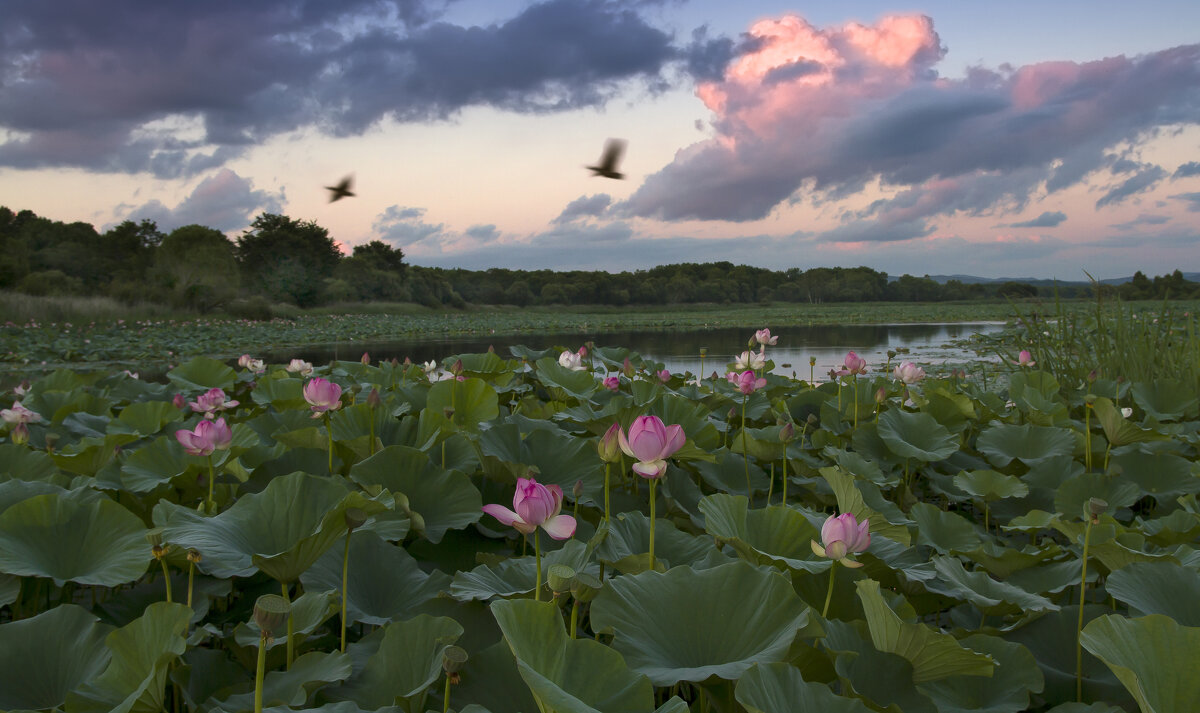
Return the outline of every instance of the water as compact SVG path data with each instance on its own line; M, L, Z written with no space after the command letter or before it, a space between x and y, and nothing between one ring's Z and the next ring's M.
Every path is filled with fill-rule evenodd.
M662 364L673 373L700 373L700 348L707 348L703 369L709 374L726 372L726 364L746 349L754 330L737 328L610 332L590 334L527 334L497 337L445 337L382 342L351 342L266 354L267 362L284 362L298 357L319 365L335 359L357 360L365 350L373 360L410 358L413 362L438 361L457 354L486 352L490 345L502 357L509 358L508 346L523 345L535 351L555 347L575 350L589 340L602 347L625 347ZM976 355L951 343L973 335L994 333L1004 328L1001 322L804 326L779 329L777 345L766 349L776 374L809 379L809 357L817 358L813 371L818 381L826 379L828 371L841 365L847 352L852 350L867 360L873 374L887 362L887 350L909 350L896 356L892 363L908 360L923 364L952 363L976 359Z

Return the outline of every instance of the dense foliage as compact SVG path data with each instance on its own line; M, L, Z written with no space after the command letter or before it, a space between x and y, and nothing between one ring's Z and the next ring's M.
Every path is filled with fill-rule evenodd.
M541 712L991 711L1185 712L1200 694L1199 454L1200 406L1195 390L1164 373L1146 381L1061 381L1038 367L1042 354L1003 354L1013 370L1000 391L960 376L936 380L912 365L868 364L849 353L840 379L817 385L773 375L702 380L668 374L624 349L600 347L582 354L554 350L460 355L422 366L361 363L267 365L247 356L237 369L204 357L188 361L154 384L119 374L84 376L61 370L21 389L4 418L9 439L0 454L0 710L238 711L263 710ZM529 523L569 516L576 528L563 540L495 518L509 505ZM520 482L546 508L534 513L513 494Z

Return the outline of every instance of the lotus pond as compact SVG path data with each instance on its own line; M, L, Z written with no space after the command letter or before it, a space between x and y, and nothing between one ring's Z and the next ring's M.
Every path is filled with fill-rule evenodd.
M582 359L553 350L463 354L429 365L339 360L315 367L191 358L155 384L121 373L83 375L60 369L19 390L0 443L0 711L288 711L639 712L1018 712L1193 711L1200 697L1199 402L1192 386L1167 377L1133 382L1095 378L1063 384L1028 356L995 391L959 375L939 379L896 364L846 362L843 377L817 385L772 373L772 346L764 346L761 366L748 354L736 379L659 374L660 365L622 348L595 348ZM843 537L828 523L834 515L858 528Z

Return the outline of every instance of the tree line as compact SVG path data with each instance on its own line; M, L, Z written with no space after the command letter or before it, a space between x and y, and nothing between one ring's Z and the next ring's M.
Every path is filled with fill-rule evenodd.
M376 239L345 255L324 226L271 213L260 214L243 233L232 240L213 228L190 224L164 234L152 220L125 221L101 233L86 222L65 223L0 206L0 289L39 295L103 295L130 303L153 301L203 313L219 310L243 316L267 316L273 302L307 307L346 302L415 302L429 306L504 305L655 305L689 303L725 303L897 301L926 302L1035 297L1040 287L1022 282L976 283L904 275L890 280L887 273L865 267L771 270L726 262L672 264L630 272L434 268L408 265L401 250ZM1178 272L1150 280L1139 271L1131 282L1100 289L1127 299L1200 297L1200 283L1189 282ZM1062 298L1093 295L1090 285L1068 284L1054 287Z

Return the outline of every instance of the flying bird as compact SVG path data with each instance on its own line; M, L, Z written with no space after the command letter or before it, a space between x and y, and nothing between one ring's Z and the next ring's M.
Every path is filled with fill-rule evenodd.
M353 180L353 176L346 176L335 186L324 187L331 192L329 203L335 202L346 197L354 197L356 194L351 191Z
M598 165L585 167L593 172L593 176L599 176L616 179L623 179L624 175L616 170L626 146L626 141L622 139L607 139L603 153Z

